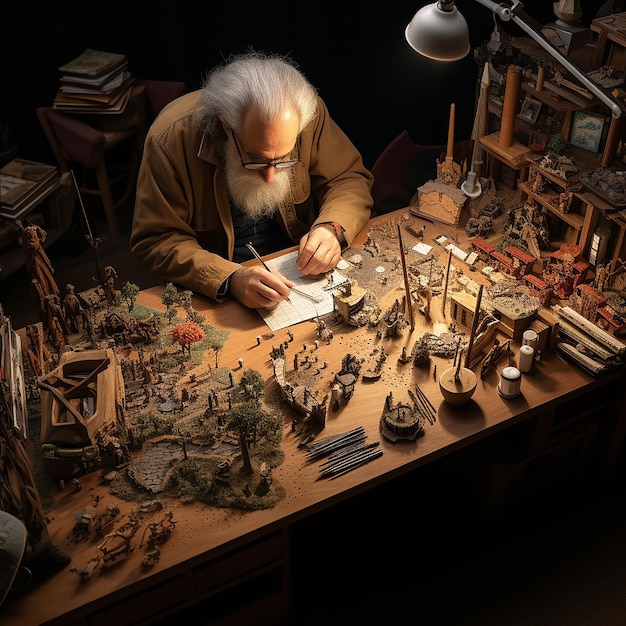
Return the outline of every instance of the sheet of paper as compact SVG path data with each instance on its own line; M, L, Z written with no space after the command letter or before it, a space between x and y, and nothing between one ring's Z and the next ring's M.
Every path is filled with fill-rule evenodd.
M424 255L428 255L432 250L432 246L429 245L423 242L418 242L414 247L413 245L413 250L414 250Z
M319 315L324 315L332 312L334 307L332 291L329 286L339 284L345 281L345 277L335 270L321 277L313 278L302 275L296 267L297 251L265 261L270 268L279 272L294 283L294 287L319 299L317 302L293 292L289 295L289 301L284 301L271 309L259 309L259 313L272 331L276 331L303 321L313 319Z

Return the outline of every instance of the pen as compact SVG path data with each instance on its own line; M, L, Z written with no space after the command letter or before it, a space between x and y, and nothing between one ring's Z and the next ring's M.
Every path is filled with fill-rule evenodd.
M258 252L250 242L245 244L250 251L253 255L262 265L268 272L272 273L272 271L262 258ZM316 296L300 290L292 286L291 291L299 295L307 298L316 302L320 302L322 299Z

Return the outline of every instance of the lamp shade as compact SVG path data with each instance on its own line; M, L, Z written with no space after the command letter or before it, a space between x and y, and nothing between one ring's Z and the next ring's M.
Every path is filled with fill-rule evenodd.
M453 61L461 59L467 55L470 49L468 25L464 17L459 13L454 5L449 9L443 10L438 2L424 6L418 11L405 29L405 36L408 43L420 54L430 59L445 61Z

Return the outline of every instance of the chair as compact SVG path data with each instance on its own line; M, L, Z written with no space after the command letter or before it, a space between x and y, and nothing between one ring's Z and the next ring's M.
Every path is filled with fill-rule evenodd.
M374 203L374 215L384 214L408 206L417 189L427 181L437 179L437 159L441 162L445 159L447 145L430 146L415 144L405 129L383 150L370 170L374 177L372 192ZM473 140L461 140L454 144L453 155L454 161L462 166L465 171L473 150Z
M119 237L120 233L116 210L129 199L135 188L138 173L141 147L145 131L144 87L133 87L133 92L124 113L119 116L108 116L93 114L82 117L68 115L49 106L40 107L35 111L61 172L71 172L74 165L82 170L76 177L81 193L100 196L110 237ZM113 187L124 182L122 194L114 199ZM89 174L95 174L96 186L91 182Z
M166 81L146 79L137 79L135 84L144 86L148 116L147 120L154 120L161 111L165 105L186 93L186 83L178 81Z
M116 210L130 198L136 186L140 160L147 124L151 123L166 104L185 93L185 83L176 81L142 80L137 79L130 99L123 114L119 116L87 115L81 118L65 114L50 107L37 108L37 116L56 159L59 169L64 172L71 172L71 164L78 164L83 169L79 187L80 193L100 196L102 202L110 236L118 237L120 233ZM120 196L114 199L114 187L120 182L126 182ZM88 172L94 172L97 186L88 184ZM122 145L125 149L125 154L121 154Z

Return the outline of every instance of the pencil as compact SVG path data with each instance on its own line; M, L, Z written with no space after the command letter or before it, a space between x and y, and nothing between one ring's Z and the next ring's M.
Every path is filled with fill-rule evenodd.
M272 273L272 271L254 247L251 242L245 244L250 251L253 255L262 265L268 272ZM299 295L319 303L322 300L319 297L300 290L292 286L291 291Z

